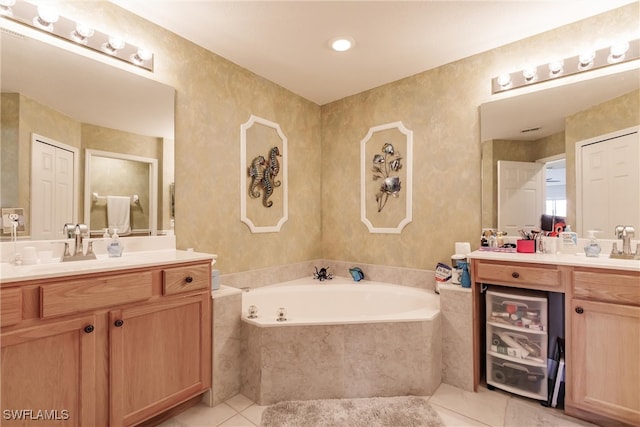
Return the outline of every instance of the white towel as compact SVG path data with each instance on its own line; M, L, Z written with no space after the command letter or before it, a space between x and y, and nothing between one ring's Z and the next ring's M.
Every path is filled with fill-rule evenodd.
M130 205L131 201L130 197L122 196L107 196L107 209L108 225L110 230L117 229L118 235L124 235L130 233Z

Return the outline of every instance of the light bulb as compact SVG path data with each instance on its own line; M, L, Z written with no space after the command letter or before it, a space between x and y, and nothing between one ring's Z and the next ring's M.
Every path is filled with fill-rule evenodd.
M94 35L94 29L82 23L76 23L76 29L69 35L76 43L86 44L88 38Z
M579 67L580 69L584 69L588 68L592 66L596 55L595 51L591 50L590 51L586 51L582 52L579 56Z
M331 47L334 51L341 52L347 51L353 47L354 43L352 39L344 37L340 37L340 38L333 39L330 43Z
M625 41L623 42L618 42L611 46L610 50L610 54L608 58L608 62L611 63L619 62L625 59L625 55L629 48L629 43Z
M535 79L537 74L536 72L536 68L537 67L528 65L524 67L523 72L522 72L526 82L531 82Z
M510 85L511 81L511 77L510 74L505 73L500 75L497 78L497 83L498 83L500 87L504 88Z
M108 42L103 44L102 47L103 51L111 55L115 55L117 52L117 50L122 49L125 45L125 44L124 40L118 37L112 36L110 36Z
M59 18L59 14L56 8L50 5L44 4L40 4L37 8L38 15L33 19L33 24L37 27L47 31L53 31L53 23L57 22Z
M561 73L563 69L563 61L561 60L554 60L549 63L549 68L550 76L552 77L556 77L561 74Z

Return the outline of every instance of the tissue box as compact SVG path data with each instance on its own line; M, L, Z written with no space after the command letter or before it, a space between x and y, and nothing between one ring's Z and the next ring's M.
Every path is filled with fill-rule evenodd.
M516 248L517 252L524 253L535 253L536 248L535 247L535 240L530 239L528 240L521 239L516 241Z

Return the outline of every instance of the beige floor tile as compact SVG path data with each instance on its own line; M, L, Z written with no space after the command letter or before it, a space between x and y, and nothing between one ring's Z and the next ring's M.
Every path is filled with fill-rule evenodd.
M239 414L238 414L224 422L217 427L255 427L256 425L246 418Z
M552 427L595 427L595 425L566 415L561 409L548 408L541 406L539 402L526 400L516 397L511 397L508 402L504 425L506 427L519 427L529 425Z
M212 408L202 403L201 403L174 417L182 425L189 427L214 427L220 424L236 415L236 411L232 408L224 403L222 403Z
M442 420L445 426L450 427L487 427L487 425L473 419L464 416L458 413L447 409L432 403L431 406L438 414Z
M488 425L496 427L502 427L504 424L505 415L508 397L500 393L493 392L480 387L477 393L467 391L445 384L441 384L433 395L429 400L429 403L435 404Z
M252 405L254 402L248 398L241 394L237 394L224 402L235 410L235 411L240 412Z
M255 424L258 425L260 424L263 411L268 406L262 406L254 404L242 411L241 414Z

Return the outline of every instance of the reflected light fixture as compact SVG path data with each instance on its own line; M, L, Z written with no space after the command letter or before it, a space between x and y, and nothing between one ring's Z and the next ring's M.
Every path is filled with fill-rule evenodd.
M86 23L77 22L60 15L57 10L48 3L41 3L37 5L24 0L0 0L0 23L6 19L50 35L74 44L125 62L153 72L154 56L148 49L128 43L122 38L98 31Z
M584 50L578 55L562 59L555 59L544 66L535 66L527 65L519 71L498 75L491 80L492 94L498 93L536 83L547 81L597 69L629 61L640 60L640 38L629 41L617 42L609 47L596 50ZM542 71L538 74L538 70L546 70L547 66L549 71Z
M330 40L330 45L333 50L339 52L344 52L349 50L353 47L354 43L353 39L349 37L337 37Z

